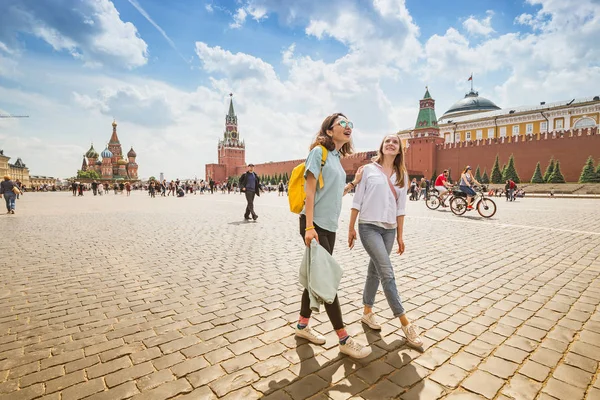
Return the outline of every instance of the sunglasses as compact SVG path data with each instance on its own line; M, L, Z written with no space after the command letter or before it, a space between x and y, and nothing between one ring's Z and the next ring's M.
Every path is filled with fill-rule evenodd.
M345 129L348 128L353 129L354 126L352 122L344 120L342 120L337 123L338 124L343 128ZM336 125L334 123L334 125L332 127Z

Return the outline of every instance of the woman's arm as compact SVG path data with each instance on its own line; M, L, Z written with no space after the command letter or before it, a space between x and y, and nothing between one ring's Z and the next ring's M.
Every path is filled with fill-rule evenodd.
M403 231L404 215L401 215L397 216L397 242L399 247L398 248L397 254L401 255L402 254L403 254L405 250L405 246L403 240Z
M314 215L314 203L316 191L317 181L315 177L312 172L308 171L306 175L306 184L305 189L306 195L305 206L306 228L312 228L305 231L305 243L308 247L313 238L318 241L318 235L314 227L314 223L313 219Z
M358 217L359 213L359 209L352 208L351 211L349 226L348 243L350 249L352 249L356 240L357 236L355 228L356 221Z

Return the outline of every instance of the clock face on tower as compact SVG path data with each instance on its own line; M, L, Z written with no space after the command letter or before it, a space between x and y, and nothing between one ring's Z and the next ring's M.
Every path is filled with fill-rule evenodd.
M234 139L237 139L237 131L236 133L235 131L231 133L231 137Z

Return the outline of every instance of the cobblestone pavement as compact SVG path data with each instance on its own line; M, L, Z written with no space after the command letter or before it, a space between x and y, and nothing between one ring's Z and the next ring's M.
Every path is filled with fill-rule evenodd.
M498 199L499 211L493 220L482 220L473 213L459 218L445 211L428 211L422 203L409 202L406 231L407 254L394 257L398 287L409 316L424 330L425 352L409 349L382 293L378 294L375 310L384 322L381 334L360 324L367 257L359 242L354 250L347 250L346 237L350 200L346 197L335 254L345 271L339 294L349 333L373 348L372 356L358 362L338 354L337 339L325 313L315 314L310 324L328 338L325 346L316 346L294 337L291 325L297 318L301 291L296 278L303 250L296 217L287 210L287 199L265 194L255 202L259 218L256 223L243 223L244 196L223 194L151 199L145 194L72 197L66 193L29 193L17 202L16 215L1 215L0 302L0 399L198 399L306 399L387 399L600 399L600 319L600 208L597 200L527 199L511 204Z

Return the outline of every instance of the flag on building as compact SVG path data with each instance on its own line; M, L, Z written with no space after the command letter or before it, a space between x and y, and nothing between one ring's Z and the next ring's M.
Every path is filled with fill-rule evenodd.
M468 81L472 81L472 73L471 75L468 80Z

